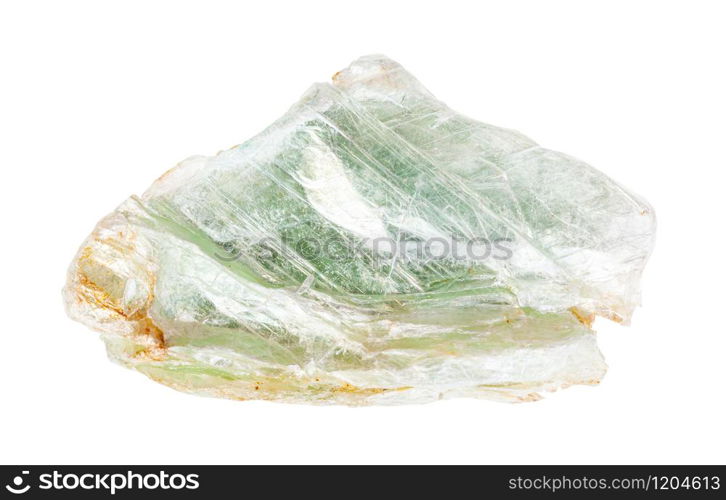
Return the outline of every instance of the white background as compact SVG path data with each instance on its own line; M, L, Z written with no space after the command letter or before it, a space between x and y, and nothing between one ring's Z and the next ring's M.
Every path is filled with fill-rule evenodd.
M723 229L726 110L724 4L699 2L441 2L432 6L422 2L219 2L207 0L198 2L4 2L0 8L0 167L2 174L2 265L0 341L0 457L1 463L724 463L725 260ZM577 387L551 394L542 402L513 405L472 400L445 401L423 406L358 408L297 406L209 399L181 394L108 362L98 335L64 317L60 293L68 263L95 223L130 194L142 192L161 173L189 155L214 153L246 140L284 112L313 81L324 81L358 56L381 52L399 61L451 107L483 121L520 130L543 145L580 157L651 201L660 223L656 247L643 279L643 306L628 329L600 320L595 324L610 370L599 387Z

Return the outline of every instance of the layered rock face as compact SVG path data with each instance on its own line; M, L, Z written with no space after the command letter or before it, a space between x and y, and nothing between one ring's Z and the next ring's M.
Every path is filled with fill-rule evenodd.
M70 266L64 297L69 316L102 333L111 358L175 389L220 397L318 403L367 404L414 403L461 396L517 401L537 399L541 392L571 385L597 383L607 370L590 325L597 314L626 324L639 301L639 279L653 246L655 223L653 209L643 200L578 159L541 147L520 133L484 124L453 112L398 64L382 56L367 56L335 75L332 84L314 84L285 115L257 136L214 157L190 157L155 181L141 197L132 196L96 226Z

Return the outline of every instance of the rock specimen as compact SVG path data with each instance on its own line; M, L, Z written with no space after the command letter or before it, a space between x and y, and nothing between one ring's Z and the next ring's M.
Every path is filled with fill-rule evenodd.
M639 299L639 278L653 245L655 219L650 205L581 161L541 147L519 133L474 121L450 110L398 64L382 56L368 56L335 75L332 84L316 84L288 112L258 136L213 157L191 157L160 177L141 197L132 196L98 224L71 264L64 295L69 316L101 332L111 358L175 389L222 397L319 403L380 404L422 402L460 396L513 400L537 399L539 391L598 382L607 370L589 326L596 314L626 323Z

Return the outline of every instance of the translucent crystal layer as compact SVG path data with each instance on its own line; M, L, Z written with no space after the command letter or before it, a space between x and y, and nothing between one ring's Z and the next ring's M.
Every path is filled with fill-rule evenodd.
M543 390L599 381L606 369L589 326L596 314L627 323L639 299L639 278L653 245L655 215L646 202L579 160L541 147L520 133L480 123L449 110L398 64L382 56L368 56L335 75L332 84L315 84L288 112L257 137L213 157L192 157L163 175L140 197L132 197L99 223L71 265L64 295L69 315L101 332L112 358L176 389L230 398L354 404L421 402L456 396L530 400Z

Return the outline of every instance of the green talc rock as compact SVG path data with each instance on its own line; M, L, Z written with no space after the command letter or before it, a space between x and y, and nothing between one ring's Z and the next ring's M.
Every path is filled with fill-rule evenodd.
M459 396L512 400L535 400L540 392L574 384L596 384L607 370L589 325L596 314L627 323L639 300L639 278L653 246L655 219L649 204L579 160L541 147L520 133L477 122L449 110L398 64L382 56L368 56L335 75L332 84L315 84L288 112L258 136L213 157L191 157L160 177L141 197L132 196L98 224L71 264L64 295L69 316L101 332L111 358L176 389L221 397L299 402L356 404L424 402Z

